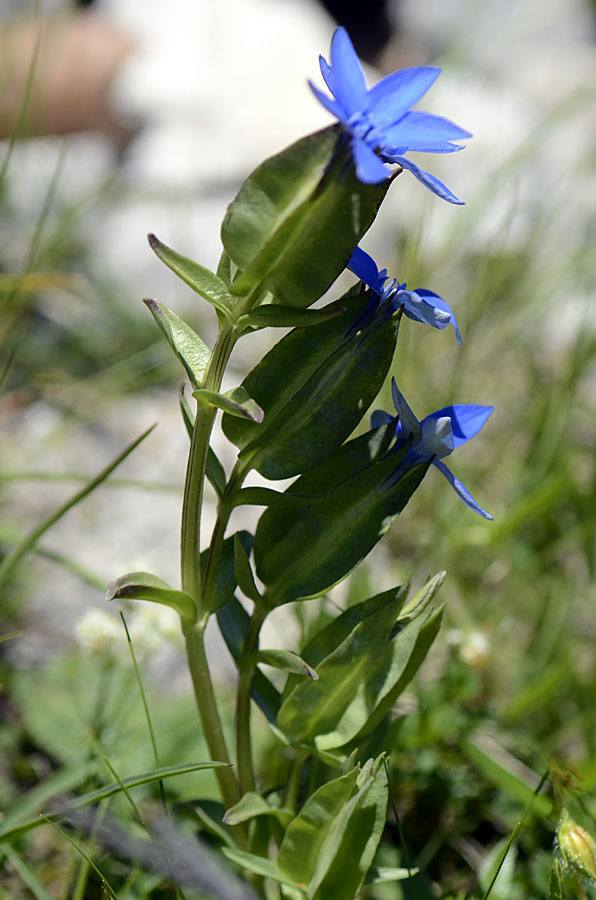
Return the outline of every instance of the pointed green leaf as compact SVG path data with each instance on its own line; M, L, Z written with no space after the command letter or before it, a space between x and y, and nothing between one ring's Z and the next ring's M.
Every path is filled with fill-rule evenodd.
M243 795L240 801L227 810L223 818L224 823L233 826L259 816L274 816L285 826L290 822L294 814L291 810L283 808L271 806L266 800L255 792L249 791Z
M278 726L289 739L295 742L311 741L315 736L329 733L341 719L342 715L349 706L360 684L367 682L369 673L374 670L375 662L385 649L405 598L404 587L384 592L359 605L359 620L344 640L316 665L318 681L303 680L292 682L293 686L289 693L284 692L284 700L277 718ZM302 655L312 664L306 647ZM332 745L321 749L334 749ZM334 744L339 747L344 742Z
M237 599L233 597L224 608L218 610L217 617L221 633L233 658L237 662L242 654L244 647L244 640L249 622L249 615ZM270 724L274 724L280 705L280 696L279 692L265 675L258 668L253 679L251 693L253 698L266 717Z
M347 774L328 782L318 789L309 797L301 811L289 825L280 848L277 860L280 872L291 882L306 888L315 874L321 851L326 849L326 843L343 806L347 803L355 788L360 769L356 768Z
M360 773L357 784L357 790L341 811L329 842L320 855L317 869L309 885L307 897L311 900L351 900L358 894L373 861L385 826L388 795L387 777L381 758L367 762Z
M261 518L257 530L254 549L257 575L267 587L267 602L271 606L319 595L344 578L375 546L405 506L428 470L431 461L416 464L394 483L390 482L406 451L402 449L381 458L338 485L328 497L303 508L270 507ZM312 473L307 473L293 484L289 491L300 494L316 493L322 470L328 475L328 484L332 484L351 452L343 446ZM369 436L363 435L358 446L363 458L368 451Z
M317 672L297 654L291 651L285 650L260 650L253 653L258 662L270 665L300 676L307 676L315 681L319 678Z
M242 385L224 394L220 394L210 390L200 389L193 392L193 396L200 402L204 402L221 409L230 415L259 424L263 422L264 416L262 408L251 397Z
M197 293L213 305L217 310L228 318L231 310L235 303L235 298L231 296L224 281L208 269L196 262L176 252L163 243L153 234L148 234L148 241L151 247L159 258L180 278Z
M242 316L238 320L238 327L307 327L327 321L345 312L345 307L332 304L320 309L303 309L295 307L275 304L268 304L259 306L247 314Z
M192 596L183 591L174 589L163 580L149 573L143 572L133 572L117 578L108 585L106 592L106 600L123 599L142 600L157 603L168 606L176 610L182 618L191 622L196 622L197 616L196 604Z
M248 179L230 208L222 227L222 240L231 257L243 270L230 289L236 294L249 294L258 287L268 289L279 303L306 308L325 292L345 267L355 246L371 224L389 185L389 180L378 185L363 185L356 177L345 145L339 141L340 131L334 126L303 139L262 164Z
M211 447L208 448L206 474L208 479L221 500L227 481L224 468L217 456ZM192 439L195 418L185 397L185 386L183 383L179 390L179 403L181 412L186 430L190 439Z
M308 328L298 328L282 339L244 380L243 385L264 411L265 419L262 427L225 416L222 424L225 435L241 449L240 458L271 480L290 477L311 468L330 455L353 431L377 395L385 379L394 355L400 317L385 318L378 316L370 321L361 333L347 335L348 330L366 304L366 294L342 298L339 302L346 307L346 312L327 322Z
M405 880L419 873L420 870L417 866L409 869L397 867L371 866L365 879L365 884L379 884L398 881Z
M227 253L240 269L246 269L276 232L300 205L311 196L317 187L336 147L340 129L332 127L303 138L280 153L264 161L246 180L239 193L230 206L222 226L222 242Z
M193 388L198 389L201 383L211 356L210 350L192 328L167 307L153 299L145 299L144 302L151 312L175 354L185 368Z
M327 495L297 495L290 492L281 492L262 487L249 487L240 489L226 498L226 506L233 508L241 505L299 507L304 507L305 503L313 503Z
M237 273L237 267L231 260L225 249L224 249L221 254L216 273L218 278L223 282L228 289Z
M195 764L183 764L155 769L148 772L123 778L119 781L76 797L68 804L52 811L52 818L59 817L88 805L95 804L102 800L120 793L123 788L128 789L162 780L171 777L205 769L229 766L229 763L214 761ZM4 823L0 824L0 841L10 842L17 835L43 824L44 820L39 815L34 818L26 821L22 821L13 827L6 827Z
M235 536L239 538L247 554L252 550L252 535L246 531L242 531L224 540L218 562L211 596L204 599L209 600L209 612L213 614L225 606L233 599L237 586L237 581L235 573L235 561L234 546ZM205 570L209 550L204 550L201 554L201 569Z
M236 863L240 868L245 869L265 878L269 878L282 884L288 884L292 885L292 883L280 873L278 865L275 861L252 853L223 846L222 851L223 855L232 862Z
M567 896L564 889L563 871L561 863L559 859L555 857L552 867L549 880L549 887L548 900L567 900Z
M234 534L234 570L238 586L245 595L256 603L260 603L262 599L259 591L255 583L249 558L246 552L238 534Z

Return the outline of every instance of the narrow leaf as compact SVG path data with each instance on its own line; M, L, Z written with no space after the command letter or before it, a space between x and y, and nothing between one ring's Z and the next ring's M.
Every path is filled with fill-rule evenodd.
M398 881L405 880L419 873L420 869L416 867L410 869L397 867L371 866L365 879L365 884L379 884Z
M259 591L255 583L249 558L240 539L239 534L234 534L234 569L237 582L239 587L245 595L256 603L260 603L262 599Z
M345 307L334 305L330 305L321 309L303 309L291 306L284 306L277 304L260 305L247 314L242 316L238 320L238 327L307 327L327 321L345 312Z
M226 487L226 476L224 468L217 456L210 446L208 449L206 474L209 481L215 490L220 499ZM179 395L179 404L185 427L189 438L192 439L195 418L185 397L185 384L180 386Z
M326 495L300 495L289 492L280 492L269 488L259 487L240 488L226 499L226 506L235 507L242 505L294 507L304 507L305 503L315 502Z
M228 825L235 825L259 816L275 816L285 827L290 822L294 815L293 811L288 809L272 806L262 797L254 792L250 791L242 796L241 800L232 807L227 810L223 818L223 822Z
M196 622L197 616L196 604L192 596L185 592L174 589L161 579L149 573L143 572L133 572L120 577L110 583L106 591L106 600L122 599L141 600L152 602L171 607L176 610L182 618L192 623Z
M300 676L307 676L313 680L318 680L318 675L316 671L297 654L291 651L285 650L268 650L257 650L254 655L258 662L270 665Z
M280 872L277 862L248 852L228 847L223 847L222 852L226 858L235 863L241 868L252 872L260 876L271 879L282 884L288 884L294 886L293 883L283 876Z
M233 416L260 424L264 418L264 412L257 402L253 400L247 391L242 385L224 394L204 389L195 390L192 395L200 402L205 402L214 406Z
M218 610L217 617L220 630L233 659L237 662L242 654L244 646L244 640L249 621L249 615L237 599L233 596L226 606ZM281 700L279 691L263 673L257 669L252 682L251 695L271 725L275 723Z
M224 281L208 269L196 262L178 253L159 241L155 234L148 234L148 241L151 247L159 258L180 278L197 293L213 305L217 310L228 318L236 299L231 296Z
M144 302L151 312L175 354L185 368L192 386L197 390L200 386L212 353L207 346L191 327L167 307L153 299L145 299Z
M561 863L559 859L555 857L551 870L549 881L549 887L548 900L566 900L567 896L564 889L563 871Z
M5 557L0 566L0 586L10 576L22 558L29 552L35 548L40 538L64 515L107 479L112 472L117 468L151 432L155 428L154 424L130 444L94 478L79 491L71 497L53 513L29 533L13 551Z

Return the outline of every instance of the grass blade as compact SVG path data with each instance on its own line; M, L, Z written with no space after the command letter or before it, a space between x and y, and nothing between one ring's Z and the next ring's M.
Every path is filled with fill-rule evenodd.
M151 432L156 426L152 425L130 444L106 467L80 490L71 497L39 525L30 532L12 552L7 555L0 566L0 586L7 580L23 557L34 548L40 538L61 518L72 508L87 496L107 478L116 467L122 463Z

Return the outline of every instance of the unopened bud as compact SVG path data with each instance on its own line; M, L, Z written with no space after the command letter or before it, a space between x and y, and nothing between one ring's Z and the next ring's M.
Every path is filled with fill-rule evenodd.
M573 866L580 872L596 882L596 843L590 834L570 817L567 811L563 808L557 831L557 839L559 848L566 863Z

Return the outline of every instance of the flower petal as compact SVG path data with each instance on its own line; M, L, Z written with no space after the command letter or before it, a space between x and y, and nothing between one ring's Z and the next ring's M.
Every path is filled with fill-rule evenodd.
M347 113L338 102L330 98L320 90L309 80L308 83L317 100L334 116L341 122L346 122L349 117Z
M421 440L421 430L420 425L415 415L407 403L404 397L399 390L396 383L395 378L392 378L392 399L400 421L404 438L412 437L412 445L415 446Z
M372 257L359 247L356 247L348 263L347 268L355 274L360 280L364 282L378 294L382 293L383 285L381 281L379 271Z
M392 298L392 305L396 308L403 306L404 314L411 319L431 326L440 329L446 328L450 321L450 317L449 313L428 302L415 291L399 290Z
M420 147L431 144L455 141L459 141L472 136L469 132L461 128L448 119L419 111L409 111L392 127L386 128L384 132L386 146L393 146L406 147L410 150L416 150Z
M442 311L449 314L449 319L455 330L457 338L459 344L461 344L461 336L455 315L447 302L433 292L425 289L416 289L415 293L416 293L421 297L429 304ZM434 326L441 328L446 326L438 324Z
M351 142L352 152L357 176L360 181L365 184L377 184L383 181L388 177L389 173L382 161L368 145L364 141L354 137Z
M493 516L481 507L475 500L459 479L458 480L443 462L436 460L432 464L440 471L449 482L460 498L470 509L487 519L492 520Z
M384 153L383 156L386 161L398 164L409 171L426 187L442 199L457 205L464 205L464 201L462 201L442 183L438 178L423 170L411 161L402 156L395 156Z
M494 410L494 407L474 404L454 404L432 413L427 418L436 418L448 415L451 419L455 448L463 444L478 434Z
M424 95L439 75L441 70L435 67L422 66L402 69L386 76L371 89L368 94L371 116L378 127L385 127L392 125L406 113L410 107Z
M387 425L394 421L394 417L388 413L384 411L380 410L375 410L371 415L371 428L375 429L376 428Z
M367 91L365 78L357 55L345 28L339 26L334 33L331 44L331 54L332 84L331 88L337 100L350 115L358 111L364 110L367 104Z

